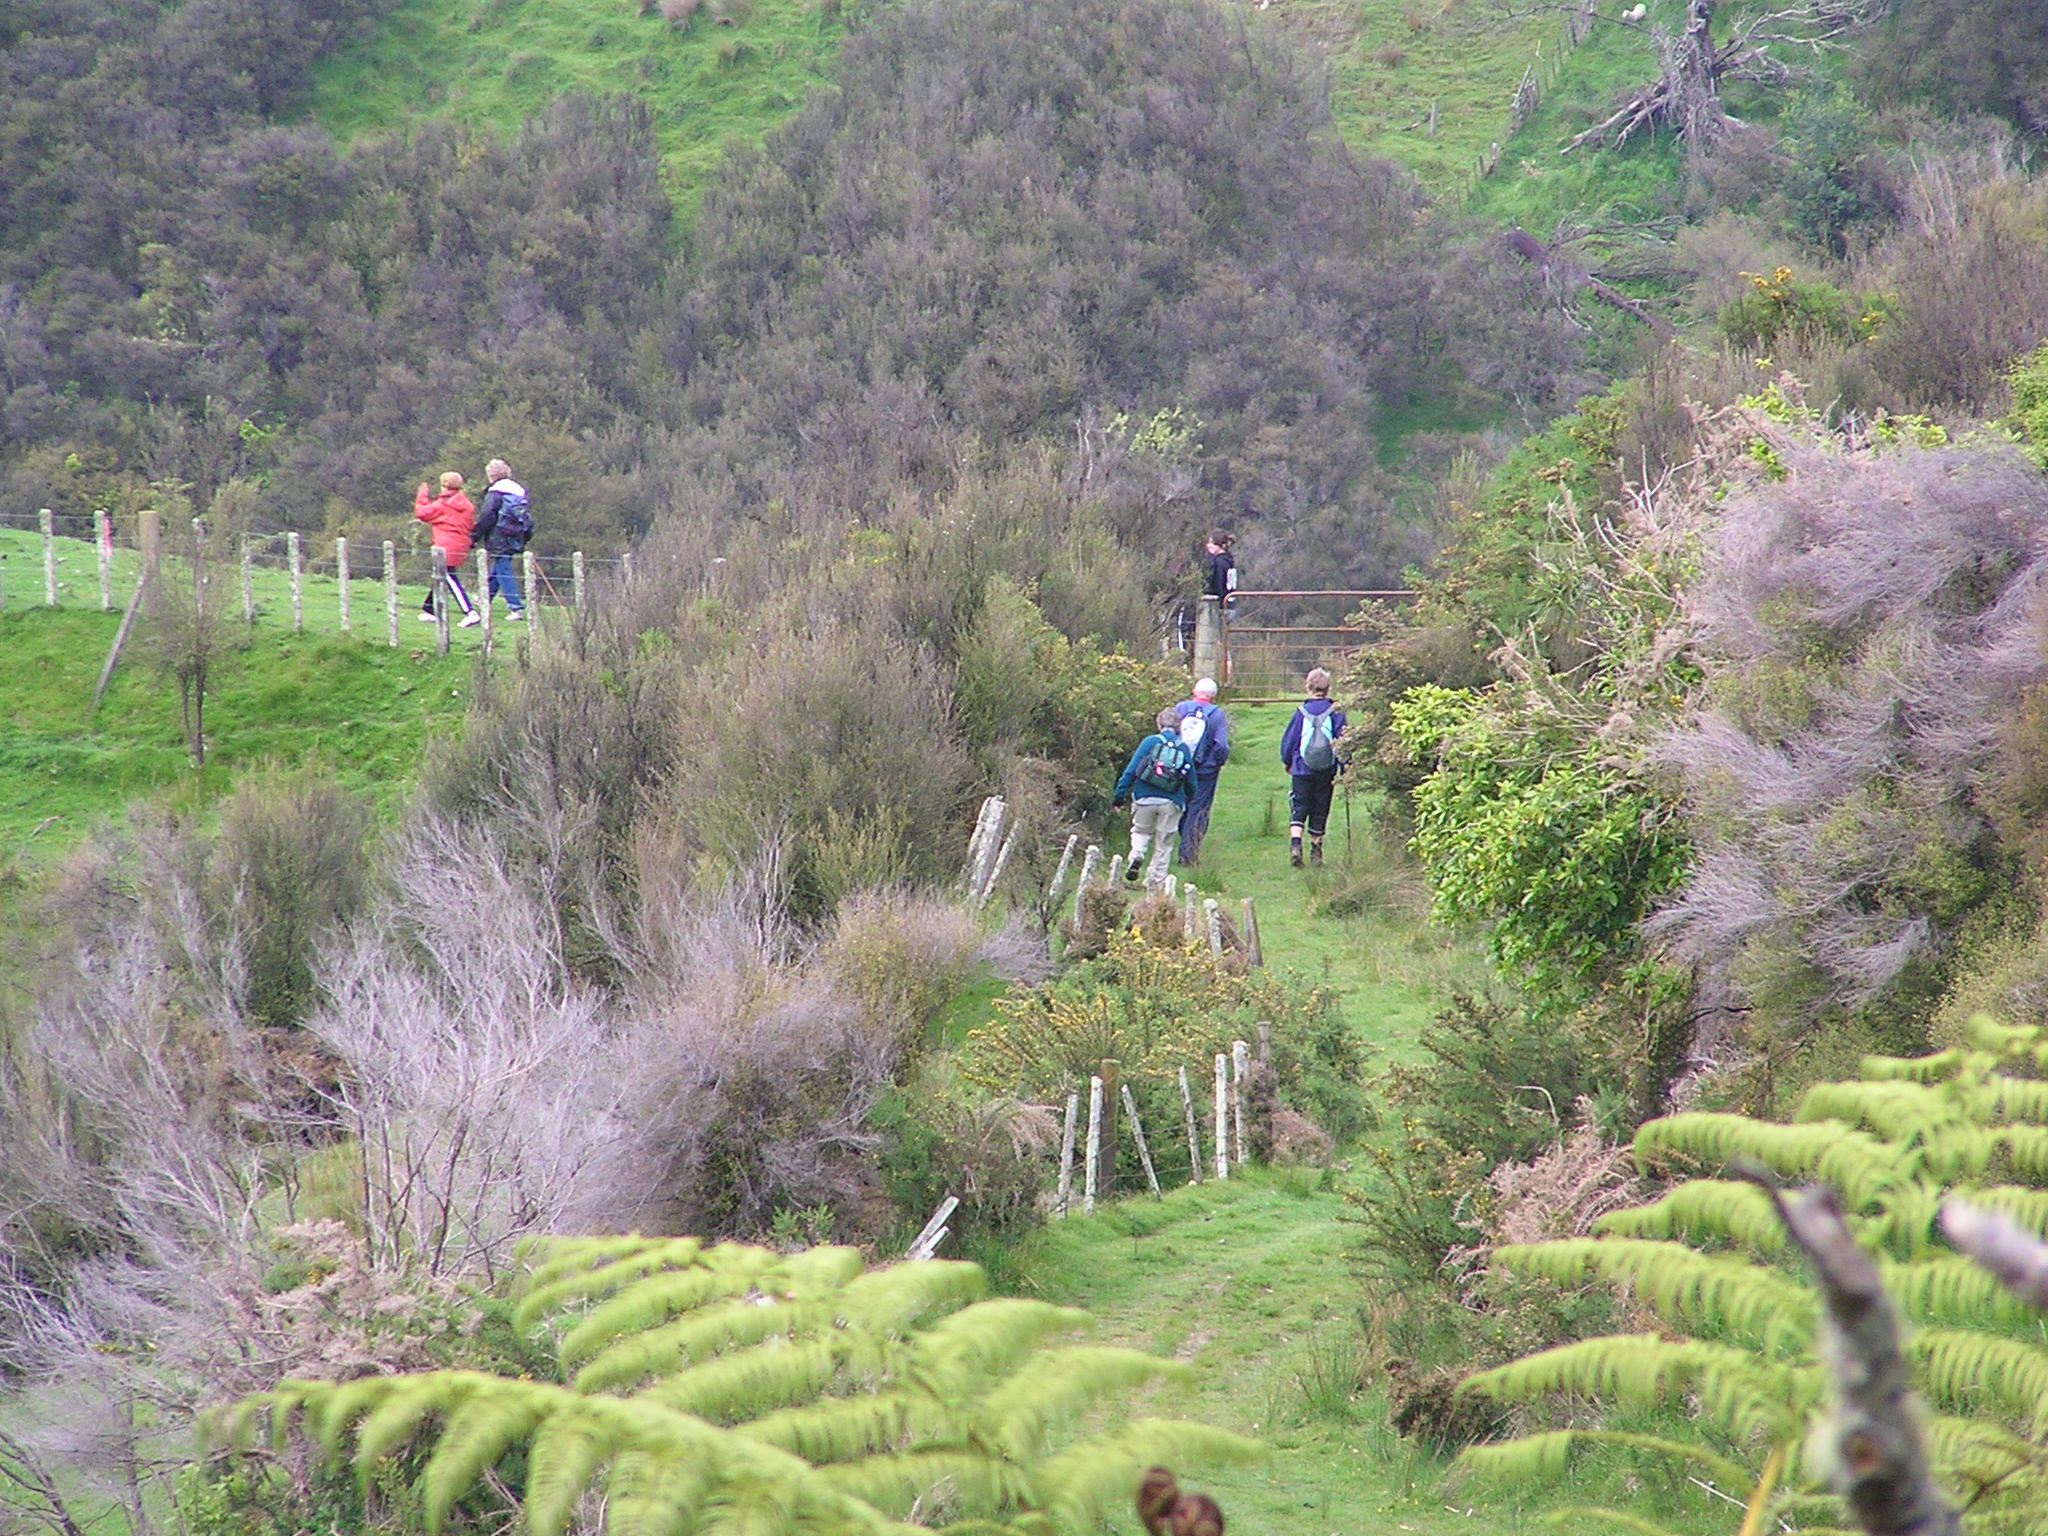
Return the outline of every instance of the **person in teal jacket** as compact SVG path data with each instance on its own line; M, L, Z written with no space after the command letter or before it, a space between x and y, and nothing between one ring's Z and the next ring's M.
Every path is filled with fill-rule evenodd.
M1171 707L1161 710L1156 721L1158 731L1139 743L1113 789L1113 808L1121 809L1128 800L1132 807L1131 842L1125 873L1126 882L1135 883L1142 877L1149 888L1164 887L1173 845L1194 785L1193 755L1180 738L1177 712Z

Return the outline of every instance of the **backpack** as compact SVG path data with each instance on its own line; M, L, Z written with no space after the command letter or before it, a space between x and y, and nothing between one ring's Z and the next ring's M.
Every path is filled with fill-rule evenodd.
M533 524L528 497L522 492L503 492L495 530L507 541L525 542L532 534Z
M1206 738L1207 722L1203 712L1198 710L1180 718L1178 729L1179 738L1191 755L1198 751Z
M1334 745L1332 710L1313 714L1303 711L1303 729L1297 753L1298 760L1302 767L1312 772L1322 772L1334 766L1337 760Z
M1138 790L1168 797L1176 796L1186 790L1193 770L1193 755L1184 743L1170 738L1160 738L1151 753L1140 765L1135 775L1135 782Z

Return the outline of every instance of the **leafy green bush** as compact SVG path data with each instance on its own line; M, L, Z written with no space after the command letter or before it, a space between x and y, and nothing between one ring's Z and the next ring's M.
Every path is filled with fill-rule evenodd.
M2044 344L2013 364L2006 376L2012 399L2010 423L2028 449L2044 466L2048 468L2048 344Z
M1768 274L1745 273L1751 290L1723 308L1717 322L1723 340L1742 351L1765 352L1784 343L1849 342L1858 338L1858 308L1852 297L1826 281L1797 279L1790 267L1780 266Z

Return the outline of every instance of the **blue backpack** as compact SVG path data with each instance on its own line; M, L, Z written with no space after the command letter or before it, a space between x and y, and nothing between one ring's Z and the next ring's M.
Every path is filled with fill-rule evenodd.
M1152 751L1140 765L1135 776L1135 782L1139 791L1170 797L1181 794L1187 788L1193 768L1193 757L1187 746L1175 738L1161 738L1156 742Z
M523 492L502 493L496 525L497 532L508 541L524 542L530 538L533 528L529 500Z
M1332 710L1311 714L1303 710L1303 728L1297 755L1302 767L1313 772L1321 772L1333 767L1337 761L1334 745Z

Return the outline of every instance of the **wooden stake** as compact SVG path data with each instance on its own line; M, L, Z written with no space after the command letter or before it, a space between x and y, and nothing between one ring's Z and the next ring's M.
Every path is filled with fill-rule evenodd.
M437 544L431 550L431 599L436 623L437 653L444 656L448 653L450 646L449 604L447 582L448 569L446 552Z
M57 586L53 518L53 510L44 507L39 513L40 530L42 535L46 605L53 608L57 605Z
M253 624L255 617L255 608L253 596L253 562L250 540L245 533L239 539L239 580L245 623Z
M1111 857L1106 883L1111 890L1118 889L1123 881L1125 866L1125 854L1116 854Z
M585 588L585 561L583 551L577 550L572 553L572 605L579 611L583 608Z
M1096 1200L1101 1149L1101 1123L1104 1093L1104 1086L1101 1077L1090 1077L1089 1113L1085 1165L1084 1200L1084 1215L1093 1216Z
M300 536L295 530L286 533L290 580L293 627L295 633L303 633L303 575Z
M1232 1043L1231 1057L1232 1063L1231 1101L1234 1137L1235 1161L1241 1167L1247 1159L1245 1126L1244 1084L1249 1071L1249 1047L1246 1041L1237 1040Z
M1248 964L1254 968L1263 966L1262 942L1259 932L1254 897L1244 896L1240 902L1242 935Z
M1135 1099L1128 1082L1121 1084L1121 1097L1133 1130L1134 1138L1152 1195L1156 1200L1163 1197L1143 1129Z
M537 584L537 564L535 555L529 548L521 553L522 575L522 590L528 604L534 606L537 610L539 599Z
M1079 844L1079 833L1069 834L1054 876L1046 894L1046 909L1048 913L1056 910L1060 894L1070 867L1073 853Z
M1085 852L1075 897L1073 916L1076 923L1080 921L1083 897L1093 880L1101 859L1101 849L1099 845L1089 844Z
M957 1196L947 1195L910 1246L905 1259L912 1261L927 1261L933 1258L938 1247L950 1230L946 1223L961 1202Z
M1186 1067L1182 1065L1178 1070L1178 1081L1184 1109L1185 1127L1189 1150L1191 1174L1190 1184L1202 1183L1202 1161L1199 1143L1197 1115L1195 1111Z
M353 634L352 619L349 556L347 537L336 537L336 555L338 582L338 608L340 627L344 634Z
M95 540L102 612L110 612L112 607L111 564L112 544L111 520L108 513L102 510L94 512Z
M1070 1093L1067 1097L1062 1133L1060 1169L1053 1211L1054 1218L1064 1218L1068 1213L1071 1194L1077 1127L1079 1116L1079 1093Z
M1221 960L1224 950L1224 945L1219 902L1214 898L1204 898L1202 908L1210 952L1213 959Z
M475 601L481 603L484 636L487 641L491 638L492 620L492 604L489 597L489 558L484 548L478 547L476 551Z
M1230 1164L1227 1111L1227 1058L1222 1052L1214 1055L1214 1111L1213 1142L1216 1176L1220 1181L1228 1178Z
M1014 825L1005 837L995 859L994 865L979 897L978 906L985 907L990 900L1012 851L1016 840L1016 830Z
M394 543L390 539L382 542L383 566L388 641L389 647L396 648L400 645L399 615L399 585Z

